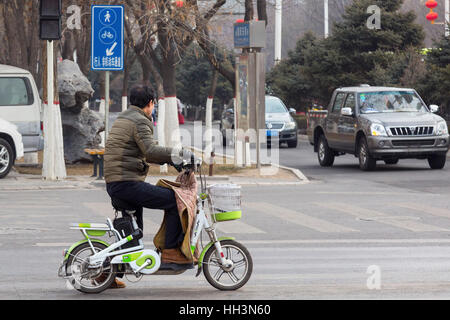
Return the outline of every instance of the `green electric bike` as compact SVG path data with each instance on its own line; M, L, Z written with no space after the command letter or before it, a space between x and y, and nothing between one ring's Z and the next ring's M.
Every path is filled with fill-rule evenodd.
M139 281L145 275L176 275L184 273L188 268L171 264L167 265L161 262L161 253L156 249L144 249L143 236L142 232L138 227L133 206L116 199L111 200L116 213L116 217L113 223L108 217L106 224L92 223L79 223L70 225L71 229L80 230L85 239L74 244L63 253L64 257L58 272L58 276L67 279L74 288L84 293L99 293L109 288L116 277L125 275L131 282ZM201 245L202 251L198 259L196 276L200 275L202 270L209 284L220 290L237 290L246 284L251 276L253 268L252 258L246 247L232 238L222 237L218 238L216 232L216 223L240 219L242 214L240 187L232 184L218 184L206 187L206 178L201 172L201 160L196 163L184 161L181 168L187 176L192 172L199 173L201 184L201 192L197 199L197 209L190 241L192 253L201 241L203 232L208 236L209 242L206 246ZM107 233L114 241L110 243L102 239ZM119 213L123 214L121 218L117 218Z

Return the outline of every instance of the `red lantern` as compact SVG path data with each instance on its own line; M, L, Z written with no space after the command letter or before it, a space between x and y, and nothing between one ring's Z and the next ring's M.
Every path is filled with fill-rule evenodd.
M184 1L182 0L177 0L176 3L176 7L180 8L183 7L184 3Z
M431 12L426 15L427 20L431 21L432 24L434 24L434 19L435 21L438 17L438 13L434 12Z
M426 16L427 20L428 20L432 23L430 24L434 24L434 21L438 18L438 14L432 10L437 7L438 3L434 0L428 0L425 5L430 9L430 11Z
M430 9L434 9L438 4L435 0L428 0L425 5Z

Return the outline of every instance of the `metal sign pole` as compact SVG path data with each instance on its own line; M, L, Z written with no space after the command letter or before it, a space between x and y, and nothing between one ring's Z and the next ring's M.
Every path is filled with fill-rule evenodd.
M256 79L255 85L256 99L255 108L256 140L256 148L257 168L260 169L261 167L261 160L260 156L261 152L260 141L260 130L261 128L259 112L260 112L260 97L261 99L259 87L260 87L260 75L258 53L253 53L254 58L255 62L254 67L255 65L255 81Z
M108 137L109 129L109 117L110 97L110 72L108 71L106 71L105 78L105 146Z
M282 43L282 0L278 0L276 1L275 12L275 59L275 64L277 64L281 61Z

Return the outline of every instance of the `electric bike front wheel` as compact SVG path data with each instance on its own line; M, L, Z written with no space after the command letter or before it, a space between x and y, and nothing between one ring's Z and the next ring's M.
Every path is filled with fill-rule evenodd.
M205 254L203 261L203 272L208 282L214 287L220 290L226 291L237 290L247 283L251 276L253 268L253 263L251 255L245 246L233 240L222 240L220 243L226 259L232 261L232 266L228 267L221 265L218 253L214 245L209 248Z
M103 265L97 268L93 268L89 267L89 264L86 259L94 255L92 247L87 242L80 245L73 250L68 260L66 268L66 272L69 277L69 280L72 286L77 290L84 293L99 293L109 288L115 279L116 270L116 266L111 264L108 258L103 264ZM101 243L93 242L92 244L95 250L95 253L99 252L107 248L107 246Z

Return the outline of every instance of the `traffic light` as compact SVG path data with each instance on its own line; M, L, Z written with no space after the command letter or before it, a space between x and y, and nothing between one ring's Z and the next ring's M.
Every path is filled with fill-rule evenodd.
M39 36L41 40L61 40L61 11L62 9L61 0L40 0L40 31Z

